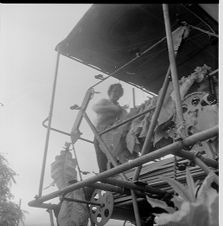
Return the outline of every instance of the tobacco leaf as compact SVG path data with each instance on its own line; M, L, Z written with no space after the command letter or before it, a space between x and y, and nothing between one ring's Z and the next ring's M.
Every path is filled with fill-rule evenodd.
M55 161L51 164L51 176L53 179L56 185L59 189L61 189L70 183L69 182L69 181L78 179L77 178L77 172L75 168L76 168L76 160L72 158L72 154L68 151L61 151L60 155L59 155L55 157Z
M188 192L191 198L192 199L190 200L194 202L195 201L195 197L196 193L194 181L192 176L189 170L189 168L186 168L186 179L188 188Z
M69 181L77 179L76 164L76 160L72 158L72 154L68 151L61 151L60 155L59 155L55 157L55 161L51 164L51 176L54 180L55 183L60 190L69 184ZM58 217L58 221L60 226L87 226L88 222L89 214L86 204L79 203L77 202L73 202L63 201L60 209ZM81 200L85 200L83 189L78 189L66 195L65 197L75 199Z
M219 196L216 190L211 187L212 184L215 179L216 175L211 172L205 179L199 190L196 200L191 200L187 196L188 192L193 188L195 192L195 185L192 178L190 178L190 174L187 170L187 176L188 190L185 194L185 189L183 185L180 185L180 183L171 179L164 178L163 180L168 182L181 197L175 196L172 200L177 208L178 206L178 211L170 214L157 214L156 222L160 225L165 225L165 226L169 225L174 226L189 226L193 225L195 226L199 225L206 226L218 226L219 224L218 220L219 204Z
M160 179L166 182L171 185L174 189L184 200L188 201L192 201L189 193L187 188L182 185L182 184L175 180L167 177L162 177L164 176L160 177Z
M157 221L158 225L163 225L182 226L211 226L209 223L208 208L204 205L201 203L196 203L184 202L181 207L180 210L177 211L172 214L161 214L156 216L158 216Z
M172 213L176 210L174 208L170 207L166 204L167 203L161 200L151 198L147 196L146 195L147 200L153 208L158 207L163 209L170 213Z

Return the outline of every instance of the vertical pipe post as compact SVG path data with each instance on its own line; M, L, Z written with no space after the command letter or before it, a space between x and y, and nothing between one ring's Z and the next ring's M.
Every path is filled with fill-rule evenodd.
M54 226L53 214L52 209L47 209L48 214L49 212L51 226Z
M135 88L133 86L132 90L133 100L133 108L137 107L136 106L136 102L135 98L136 100L135 95Z
M176 111L179 122L183 125L184 120L183 117L183 113L181 103L180 89L179 87L177 71L175 57L173 45L173 42L171 30L169 15L169 11L168 6L167 4L163 4L163 11L165 26L167 41L169 58L171 73L174 90L176 103Z
M101 143L103 146L109 159L115 167L119 165L118 164L114 157L111 153L109 149L106 144L98 133L95 127L91 121L85 111L84 114L85 119L89 125L96 137ZM136 224L137 226L141 226L141 222L138 208L137 199L135 194L133 190L131 190L131 194L133 202L134 214L135 214ZM121 173L123 180L128 180L125 174L123 173Z
M39 188L39 197L43 196L42 195L43 184L45 171L47 155L49 142L50 132L52 118L53 114L53 110L55 97L56 87L58 73L59 61L60 55L61 54L57 53L57 57L56 64L54 80L52 94L50 107L49 116L48 115L49 121L47 131L46 139L45 144L44 154L43 158L41 174Z
M157 101L155 111L152 116L151 123L149 127L149 130L146 136L141 153L143 155L150 151L151 146L150 144L153 134L157 121L165 96L169 84L170 66L167 71L165 79ZM135 171L134 174L133 179L134 181L138 179L142 166L138 166Z
M79 175L81 182L83 180L82 176L81 171L77 157L77 156L74 145L71 141L71 143L72 147L75 159L76 159L77 167Z

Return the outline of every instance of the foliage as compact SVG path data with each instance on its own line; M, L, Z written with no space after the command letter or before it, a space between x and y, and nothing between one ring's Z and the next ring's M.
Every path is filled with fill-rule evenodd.
M0 226L14 226L18 225L21 220L23 220L24 214L23 216L23 212L18 205L10 201L1 201L0 204Z
M0 226L14 226L18 225L21 220L23 223L24 214L23 212L18 205L10 201L10 200L13 196L10 191L10 186L12 182L16 183L14 177L16 174L12 169L8 167L6 159L0 154Z
M62 189L73 181L77 181L76 163L76 159L72 158L72 154L68 151L70 150L60 151L60 155L55 156L55 161L51 165L51 177L53 178L54 182L58 188L58 189ZM58 221L59 225L64 226L87 226L88 222L88 216L89 218L88 210L86 204L75 202L71 202L64 200L61 205L61 207L58 216ZM85 197L83 189L78 189L65 195L65 198L76 199L81 200L85 200Z
M178 210L168 206L164 201L154 199L147 197L147 201L154 207L159 207L164 209L167 213L157 214L156 221L157 225L162 225L169 226L167 225L176 226L196 226L200 225L205 226L218 226L218 213L219 209L218 204L219 200L219 196L216 190L211 187L211 185L214 181L216 176L214 173L210 173L205 179L199 189L196 196L196 186L192 177L188 169L187 168L186 177L187 185L185 186L178 182L170 178L161 177L161 179L166 182L169 183L178 195L175 195L172 200L175 206Z
M11 182L15 182L14 178L15 174L15 172L7 166L7 162L5 158L0 154L0 201L7 199L9 199L13 197L11 193L10 192L9 185L10 187Z

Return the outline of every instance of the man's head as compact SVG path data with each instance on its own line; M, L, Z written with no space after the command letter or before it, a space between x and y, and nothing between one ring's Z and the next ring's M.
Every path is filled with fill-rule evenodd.
M109 90L108 88L108 92L107 92L109 97L112 101L117 102L122 95L123 95L124 91L121 84L119 83L114 84L110 85Z

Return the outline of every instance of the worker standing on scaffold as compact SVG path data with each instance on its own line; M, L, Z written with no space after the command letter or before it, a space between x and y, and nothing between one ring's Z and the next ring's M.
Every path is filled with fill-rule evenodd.
M108 96L108 99L102 99L97 103L93 106L93 110L97 113L96 126L98 132L101 132L113 125L114 122L121 119L122 118L127 114L126 109L125 111L126 106L123 106L123 107L119 105L118 100L122 97L124 92L122 87L120 83L111 84L107 92ZM108 161L106 156L102 150L101 149L98 141L96 137L94 139L94 143L96 154L99 170L99 172L103 172L103 171L107 170L107 165Z

